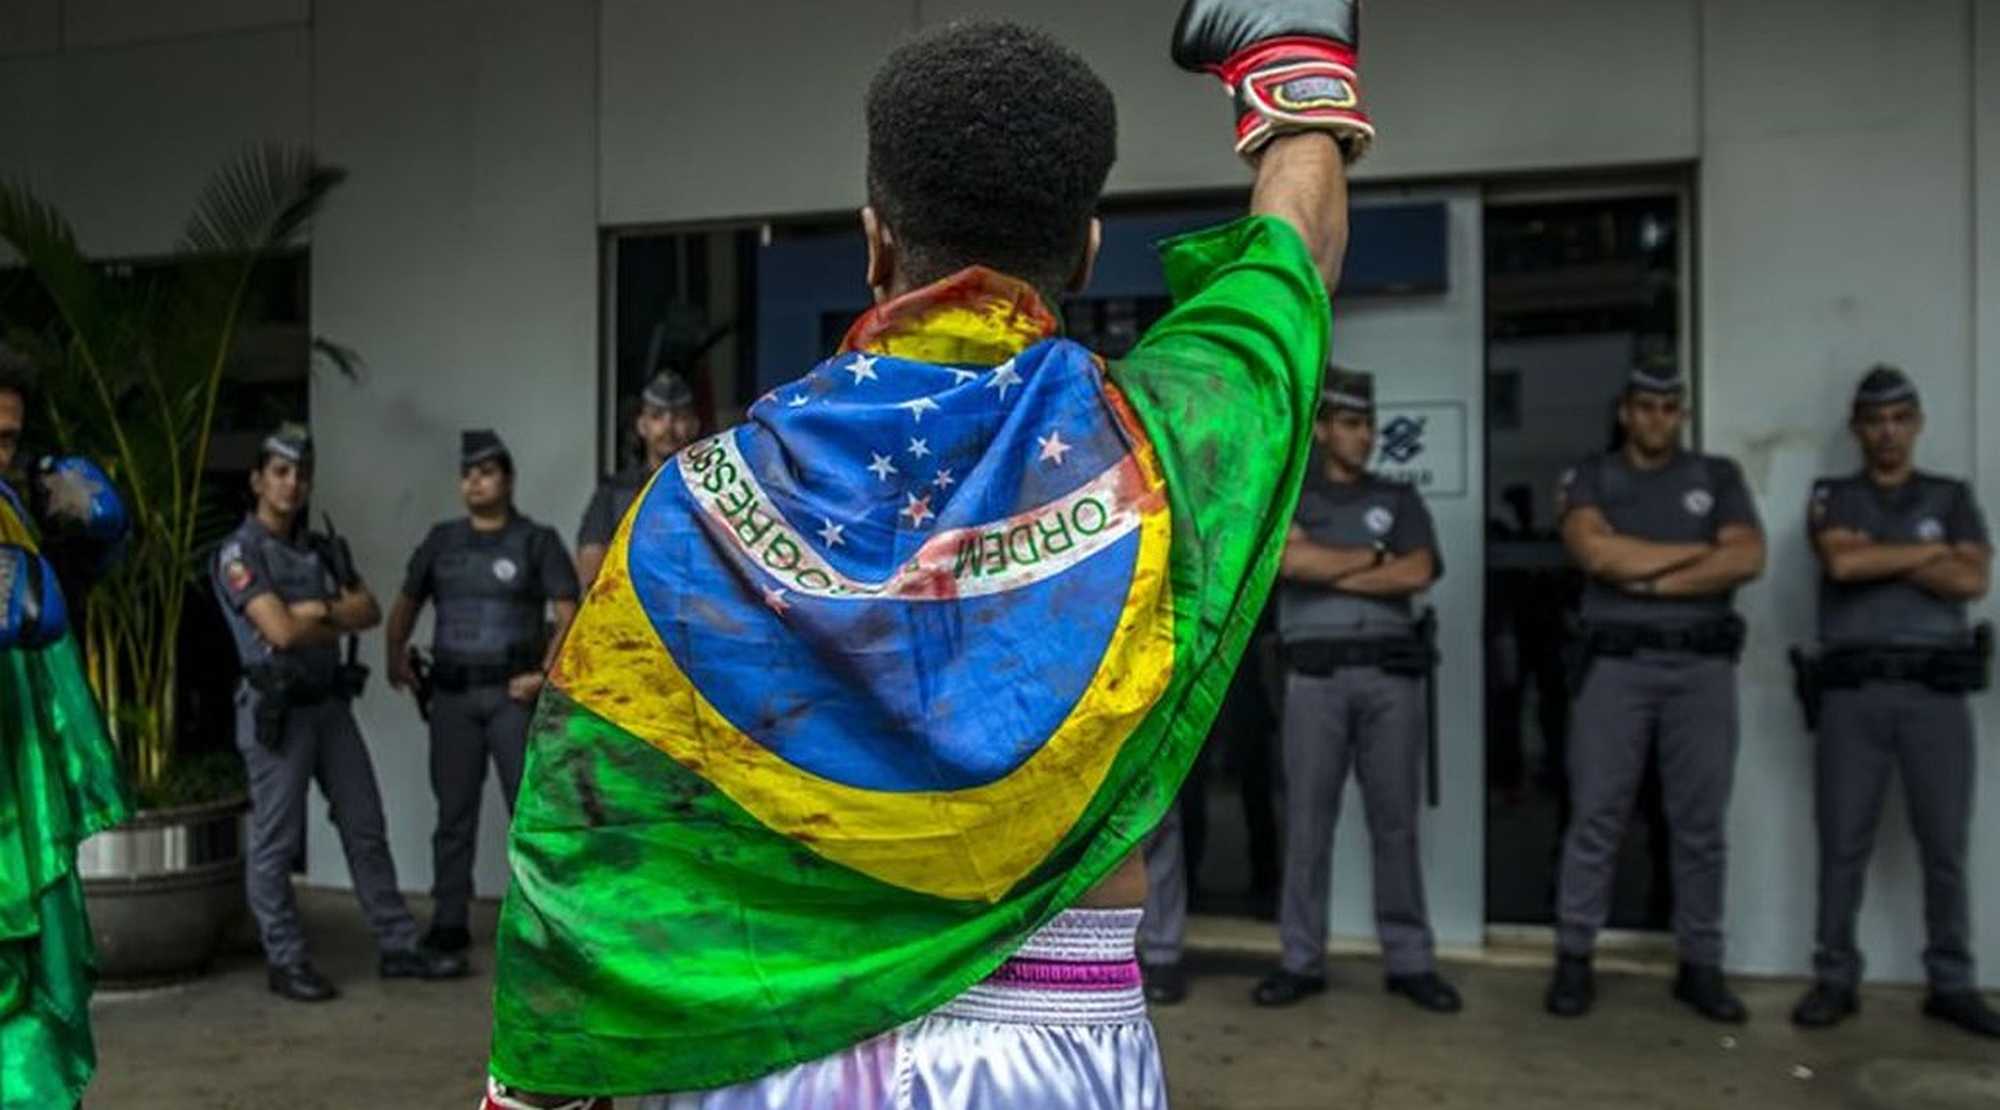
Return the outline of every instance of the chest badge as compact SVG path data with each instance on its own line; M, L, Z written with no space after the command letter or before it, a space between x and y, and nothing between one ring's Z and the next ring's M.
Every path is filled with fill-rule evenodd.
M1917 537L1921 542L1934 543L1943 540L1945 536L1945 530L1941 521L1934 517L1925 517L1916 524L1915 531Z
M511 583L517 578L519 571L517 564L509 558L503 556L494 560L492 567L492 572L497 580L504 583Z
M1394 525L1395 519L1393 511L1381 506L1376 506L1368 509L1364 516L1364 523L1371 533L1377 536L1385 536Z
M1682 502L1685 509L1690 515L1701 517L1708 516L1714 506L1714 499L1712 494L1705 489L1690 489L1683 497Z

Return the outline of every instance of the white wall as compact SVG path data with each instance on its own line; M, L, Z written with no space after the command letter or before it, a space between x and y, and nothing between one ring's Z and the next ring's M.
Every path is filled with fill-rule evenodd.
M601 214L610 225L854 208L863 201L862 102L866 86L885 48L914 27L914 5L876 0L797 0L785 3L722 3L702 5L698 29L692 26L687 5L638 0L602 0Z
M1932 417L1919 453L1926 467L1960 475L1974 471L1969 3L1941 2L1885 6L1860 0L1709 0L1704 15L1703 153L1700 178L1703 411L1709 449L1737 456L1760 503L1770 536L1770 570L1741 600L1753 633L1741 673L1743 736L1732 815L1729 925L1732 964L1757 971L1803 972L1811 953L1817 861L1812 814L1812 748L1790 697L1784 647L1812 636L1816 570L1802 530L1804 497L1814 475L1851 469L1857 460L1843 429L1852 384L1873 360L1899 362L1917 378ZM1869 881L1861 934L1873 976L1920 978L1921 884L1900 801L1891 801ZM1971 874L1984 982L2000 982L2000 857L2000 770L1990 758L1981 766ZM1998 726L1990 693L1978 699L1987 737ZM1980 490L1990 503L1997 492L1988 466ZM1855 74L1879 74L1856 96Z
M306 140L310 113L310 41L303 28L281 27L109 48L56 49L53 36L39 39L49 50L0 59L0 176L23 181L57 203L76 226L81 244L94 253L129 256L162 253L172 248L204 183L216 168L253 142ZM0 31L47 21L48 6L9 1L0 11Z
M885 48L913 29L968 16L1017 19L1047 28L1078 50L1113 89L1120 113L1120 158L1109 185L1115 193L1240 186L1246 172L1230 150L1230 109L1219 84L1175 69L1168 55L1175 7L1155 0L1016 0L998 5L967 0L843 0L707 7L694 34L683 7L640 0L604 0L602 197L606 223L639 223L834 210L862 202L863 94ZM1374 179L1688 159L1695 153L1695 17L1691 0L1547 0L1475 5L1456 0L1398 0L1369 7L1364 29L1362 79L1383 140L1357 176Z
M363 385L326 377L314 383L313 410L320 457L317 499L351 535L359 562L385 604L399 587L404 562L431 522L461 513L456 485L459 430L491 425L510 443L519 469L518 501L523 511L571 535L593 480L596 454L595 5L541 0L447 0L417 6L395 0L319 0L315 7L315 135L322 156L353 171L316 231L312 256L312 323L318 332L355 345L369 362ZM427 737L409 701L380 682L381 639L372 635L365 644L379 675L357 712L374 756L402 884L411 890L429 887L435 810L427 775ZM504 883L503 808L489 785L478 868L479 890L495 894ZM309 873L315 881L347 881L334 831L316 813L310 825Z

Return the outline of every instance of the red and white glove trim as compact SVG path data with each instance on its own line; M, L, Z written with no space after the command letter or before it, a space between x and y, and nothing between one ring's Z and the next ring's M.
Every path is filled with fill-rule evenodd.
M542 1107L514 1098L504 1085L489 1075L486 1093L480 1105L480 1110L609 1110L611 1103L607 1100L590 1097L577 1098L554 1107Z
M1251 159L1275 136L1309 130L1331 131L1340 142L1350 163L1361 159L1373 141L1376 132L1362 104L1354 50L1332 40L1294 37L1267 40L1240 52L1213 69L1232 92L1238 108L1236 152Z

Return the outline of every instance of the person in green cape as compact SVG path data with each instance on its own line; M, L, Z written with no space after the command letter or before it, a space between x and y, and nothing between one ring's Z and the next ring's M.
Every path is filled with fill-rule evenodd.
M123 820L130 811L114 754L70 630L69 609L46 539L59 551L65 577L75 586L102 567L125 533L128 516L113 486L93 463L75 458L38 460L23 480L13 474L32 393L26 370L0 360L0 1109L77 1106L96 1067L88 1004L95 977L93 942L74 861L80 841Z
M640 1108L913 1107L1156 1108L1167 1096L1133 947L1146 884L1140 852L1195 758L1270 589L1306 466L1347 225L1345 168L1373 139L1355 74L1354 0L1192 0L1175 30L1175 62L1220 77L1236 99L1235 149L1255 170L1249 217L1161 245L1173 308L1116 364L1063 337L1056 305L1087 285L1102 233L1095 214L1116 149L1113 97L1082 59L1045 34L998 21L944 24L893 51L868 91L867 283L875 298L833 357L753 405L747 423L688 446L658 470L625 515L541 696L510 845L511 883L499 934L489 1108L591 1106L609 1096L638 1096Z

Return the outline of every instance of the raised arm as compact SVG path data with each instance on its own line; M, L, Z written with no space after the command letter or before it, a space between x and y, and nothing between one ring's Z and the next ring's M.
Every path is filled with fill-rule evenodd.
M1273 216L1291 225L1303 238L1329 292L1337 287L1348 238L1348 202L1345 160L1335 139L1324 133L1302 133L1273 140L1265 149L1259 161L1251 203L1252 214Z
M1173 59L1184 69L1213 74L1223 82L1236 101L1236 151L1258 169L1250 210L1288 222L1303 238L1330 291L1336 285L1347 234L1346 163L1360 159L1374 139L1374 129L1362 104L1357 73L1359 3L1355 0L1322 0L1310 4L1287 0L1191 0L1183 7L1174 34Z

